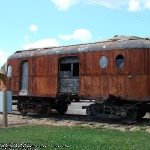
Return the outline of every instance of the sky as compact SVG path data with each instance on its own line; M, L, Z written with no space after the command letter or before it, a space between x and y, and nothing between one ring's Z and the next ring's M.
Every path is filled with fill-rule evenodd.
M25 50L35 48L69 45L83 43L95 42L111 38L116 35L124 35L131 36L129 35L144 37L150 37L150 0L0 0L0 67L6 62L8 57L18 50Z

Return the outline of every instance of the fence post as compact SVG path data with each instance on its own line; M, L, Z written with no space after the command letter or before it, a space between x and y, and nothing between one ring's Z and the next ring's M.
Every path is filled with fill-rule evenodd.
M5 127L8 127L8 123L7 112L7 97L6 90L3 90L3 97L2 95L3 99L3 123Z

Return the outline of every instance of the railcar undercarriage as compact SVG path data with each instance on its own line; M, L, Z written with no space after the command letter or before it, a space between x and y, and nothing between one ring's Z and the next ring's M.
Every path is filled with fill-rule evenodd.
M141 102L135 101L137 102L132 101L128 101L118 100L107 99L107 100L102 101L98 103L98 102L92 104L88 106L84 106L81 108L86 109L86 113L89 117L90 116L101 118L107 118L122 119L128 121L133 121L138 120L144 117L146 113L150 111L150 104L149 104L146 102Z
M59 97L60 98L47 98L47 97L45 98L41 97L43 98L35 97L27 97L21 96L23 97L16 97L12 99L18 100L17 104L17 108L20 113L24 115L28 113L38 113L44 115L48 115L50 114L52 109L55 109L59 114L63 114L67 111L68 107L68 102L65 100Z

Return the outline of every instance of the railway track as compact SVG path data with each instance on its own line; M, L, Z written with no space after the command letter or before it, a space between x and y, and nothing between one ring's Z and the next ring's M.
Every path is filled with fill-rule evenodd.
M66 114L62 115L57 114L56 111L52 111L52 112L49 116L39 115L41 114L30 113L25 116L26 117L30 119L44 119L51 120L56 120L77 121L83 122L96 123L101 123L118 124L122 124L131 125L129 124L137 125L141 125L150 124L150 118L149 114L146 118L143 118L137 121L131 122L117 119L103 118L90 117L86 115L85 110L82 110L82 105L88 105L92 103L94 101L88 101L84 100L86 101L74 102L72 102L69 106L68 110ZM22 116L17 110L15 102L14 102L12 114Z
M25 118L30 120L34 119L39 120L46 119L48 121L52 120L55 121L77 121L81 123L86 123L93 124L93 125L98 123L102 124L101 123L105 124L105 123L109 124L126 125L128 126L129 125L141 126L146 125L150 126L150 119L148 118L143 118L137 121L131 122L118 119L98 118L90 117L85 115L77 114L68 114L60 115L56 113L53 113L47 116L42 115L33 113L30 113L24 116L21 114L20 114L17 110L12 112L13 115L21 116L25 117Z

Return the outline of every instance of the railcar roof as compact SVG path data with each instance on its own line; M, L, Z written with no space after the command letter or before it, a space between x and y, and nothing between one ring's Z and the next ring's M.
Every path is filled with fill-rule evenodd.
M75 45L63 46L57 47L39 48L27 50L19 51L15 52L14 54L9 57L9 59L20 58L24 58L29 57L46 55L59 54L76 53L78 53L90 51L96 51L109 50L120 49L137 48L150 48L150 38L144 38L133 36L117 36L117 35L110 39L103 41L92 43L83 44Z

